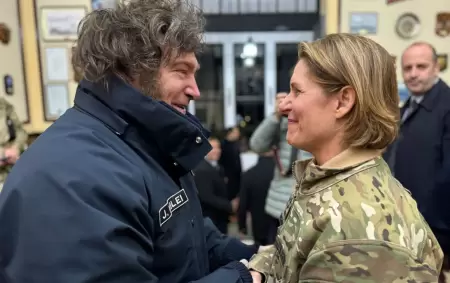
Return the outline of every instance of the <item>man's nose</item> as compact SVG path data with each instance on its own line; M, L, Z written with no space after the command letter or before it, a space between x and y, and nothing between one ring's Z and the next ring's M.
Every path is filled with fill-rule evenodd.
M414 68L411 68L410 72L410 76L415 78L416 77L417 77L419 73L417 68L413 67Z
M200 92L197 84L195 78L194 78L191 83L186 92L187 94L191 96L193 100L198 100L196 99L200 98Z

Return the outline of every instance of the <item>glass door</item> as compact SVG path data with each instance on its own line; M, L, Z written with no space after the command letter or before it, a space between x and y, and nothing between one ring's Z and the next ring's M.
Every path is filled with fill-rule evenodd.
M276 45L276 78L277 88L279 92L289 92L290 88L290 78L298 58L298 43L282 43Z
M253 131L265 117L265 57L265 47L264 43L253 43L249 37L249 42L241 43L235 43L233 48L234 52L235 86L236 122L249 133Z
M201 94L201 98L190 105L189 110L199 118L211 130L221 130L238 125L244 126L251 131L266 117L274 112L276 92L289 91L290 70L295 64L297 60L297 44L302 41L312 41L314 37L314 31L279 31L275 32L206 32L205 37L205 50L197 56L201 67L197 76L197 81ZM253 43L253 47L249 49L249 43ZM254 54L250 60L248 54Z
M222 129L224 124L224 96L223 91L224 87L223 82L223 44L206 44L201 54L197 58L200 65L200 68L196 76L196 80L201 94L199 100L191 102L189 111L199 119L205 127L213 131Z

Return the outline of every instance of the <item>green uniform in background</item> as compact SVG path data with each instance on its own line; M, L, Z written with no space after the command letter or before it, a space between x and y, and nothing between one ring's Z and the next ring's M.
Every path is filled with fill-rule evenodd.
M19 119L15 111L13 106L4 98L0 97L0 158L3 160L5 156L5 151L9 148L16 147L20 154L26 149L28 139L28 135L23 128L22 123ZM3 186L3 184L13 164L6 164L3 162L1 162L0 169L0 191Z

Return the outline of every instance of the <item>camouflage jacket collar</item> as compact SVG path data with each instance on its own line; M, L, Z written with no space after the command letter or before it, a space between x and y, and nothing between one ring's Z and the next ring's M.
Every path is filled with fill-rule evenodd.
M369 150L347 149L321 166L316 165L314 159L302 161L295 161L294 168L295 176L300 189L303 194L313 194L320 190L328 187L339 181L343 180L360 171L377 165L380 160L381 151L377 150Z

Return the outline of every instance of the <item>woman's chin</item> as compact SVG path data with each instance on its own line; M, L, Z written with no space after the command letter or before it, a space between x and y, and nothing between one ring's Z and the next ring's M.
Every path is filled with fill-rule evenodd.
M293 133L289 133L288 131L286 138L287 141L289 145L293 146L294 147L298 148L299 144L299 142L298 135Z
M298 134L291 134L290 136L289 132L286 137L288 144L296 148L296 149L305 150L306 150L305 148L307 144L303 138Z

